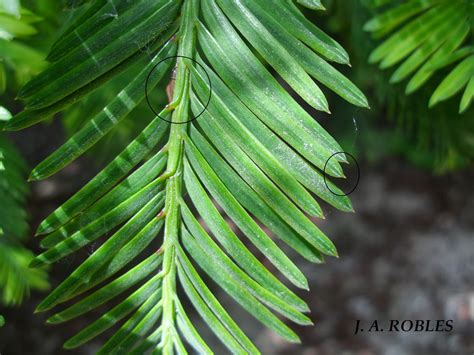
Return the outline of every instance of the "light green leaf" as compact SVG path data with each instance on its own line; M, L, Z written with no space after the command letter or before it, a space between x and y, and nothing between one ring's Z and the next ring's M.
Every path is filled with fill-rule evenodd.
M52 263L65 257L95 240L121 223L132 216L162 189L162 182L157 179L123 202L113 208L108 212L80 230L75 233L70 237L62 241L38 256L32 261L31 266L34 267Z
M177 253L179 259L178 268L178 274L183 284L186 293L198 312L207 322L209 326L219 338L230 350L237 349L243 349L248 352L253 353L258 351L255 346L232 319L203 281L183 251L179 246Z
M390 82L395 83L401 81L411 74L434 52L451 36L452 30L457 30L455 29L464 23L460 23L456 17L447 17L447 19L439 26L433 30L428 38L419 46L417 50L410 55L398 68L393 74L390 79Z
M287 340L293 342L298 342L299 340L296 334L276 317L255 298L244 285L247 283L252 284L252 279L249 278L228 259L219 249L209 236L201 229L198 238L199 242L183 228L183 243L187 250L203 269L210 276L253 316ZM257 283L254 288L250 286L253 291L266 293L265 289L259 288ZM205 253L201 246L204 244L207 248ZM242 284L235 282L239 279L244 283ZM221 271L225 270L225 274Z
M140 135L125 148L120 154L89 182L80 190L62 205L59 207L41 223L36 234L45 234L53 231L70 220L88 207L108 191L140 162L156 145L167 131L168 126L164 124L159 118L155 118L143 131Z
M136 342L152 327L161 315L162 309L162 302L158 301L161 295L157 291L150 299L146 301L142 307L104 344L97 354L101 354L101 355L114 353L118 351L128 353Z
M200 154L192 143L188 143L187 154L200 178L215 199L228 215L253 243L292 283L301 288L308 288L306 279L302 273L289 259L246 212L235 198L218 177ZM198 183L193 171L185 160L185 174L188 173L191 179Z
M91 223L109 211L111 206L116 206L136 193L143 188L160 174L166 164L166 157L163 151L159 151L155 156L150 159L134 172L97 201L88 209L79 216L62 227L45 237L40 244L44 248L48 248L52 247L59 242L69 237L77 231Z
M363 28L365 31L376 32L378 36L384 35L394 29L406 20L428 8L439 0L415 0L413 1L409 1L396 6L381 14L374 17L366 23Z
M211 200L207 196L190 166L185 161L185 168L184 172L186 185L195 187L194 191L189 190L191 198L198 211L202 209L201 215L206 223L230 255L236 260L239 265L263 285L276 292L290 304L292 304L296 307L301 307L306 310L305 304L293 295L259 263L257 259L250 253L242 242L237 237L218 214L217 210L213 208ZM288 259L278 247L270 241L263 231L259 229L254 230L250 229L250 218L235 200L228 203L234 202L233 207L236 208L240 207L239 216L235 221L238 225L243 226L248 235L254 243L266 251L267 256L271 255L271 260L278 265L280 270L293 282L301 287L307 287L306 279L302 273ZM227 190L227 197L233 197ZM222 196L218 201L224 203ZM246 222L242 221L243 217L247 217ZM230 214L235 216L235 210ZM221 189L226 187L220 185ZM251 227L256 227L253 223ZM269 249L265 250L264 247Z
M96 308L130 288L148 276L151 272L155 271L160 264L162 259L157 255L152 255L120 277L94 292L79 302L68 308L54 315L47 320L48 323L61 323L79 316Z
M451 97L463 88L474 75L474 55L472 55L465 59L456 66L446 78L442 81L433 94L430 99L429 106L431 107L439 102L447 99Z
M209 76L212 83L212 100L210 104L225 108L228 113L226 120L218 120L226 123L233 124L238 115L238 121L234 124L243 125L260 141L260 143L278 159L279 163L283 165L285 170L292 174L301 183L307 188L335 207L344 211L353 211L350 201L346 196L339 196L331 193L324 183L323 175L311 166L307 161L297 154L283 141L276 135L251 112L225 85L210 69L206 67L206 71ZM193 81L196 91L202 102L205 100L205 94L211 89L208 85L203 71L198 69L194 73L196 78ZM327 179L327 183L330 189L340 195L344 195L338 188ZM246 144L241 146L246 149Z
M217 135L207 136L215 145L233 152L234 153L224 156L234 168L238 171L242 177L280 216L304 238L321 252L328 255L337 256L337 252L335 246L282 192L271 183L271 182L257 166L241 151L239 147L231 146L231 142L226 141ZM198 122L210 133L208 113L204 111L203 119Z
M114 0L113 2L107 1L94 1L93 3L74 25L74 30L71 28L56 41L51 48L47 58L51 62L55 61L67 55L87 41L91 37L104 28L109 23L117 20L123 16L125 11L130 11L139 1L130 4L128 0ZM113 35L110 31L107 35L113 38Z
M157 62L162 59L175 53L176 48L172 43L162 49L128 86L118 93L117 97L74 135L61 147L43 162L38 165L32 173L32 178L36 179L47 176L44 172L47 171L49 174L62 168L67 164L73 161L91 147L132 111L145 96L145 82L150 71ZM161 80L168 69L168 66L164 65L157 68L156 73L149 82L150 88L152 88Z
M246 208L260 220L283 241L293 248L310 261L317 262L323 261L321 254L308 243L297 233L272 209L270 205L253 190L218 154L196 129L191 126L190 135L193 142L206 158L216 173L226 186L245 208Z
M327 59L338 63L349 64L349 56L342 46L321 30L312 22L307 19L291 1L285 1L272 0L274 5L279 5L277 6L273 6L269 14L277 20L281 22L285 29L298 39L309 46L316 52L320 54Z
M441 46L431 58L426 61L426 62L409 81L406 88L406 93L411 94L422 86L435 72L432 68L438 63L445 60L451 56L453 51L462 43L471 30L466 23L462 22L460 26L455 28L451 33L451 37Z
M219 13L217 8L213 13L205 13L206 20L213 24L213 35L203 26L199 27L198 34L204 52L214 68L224 81L259 118L309 160L322 169L329 156L333 153L342 150L336 142L289 96L245 45L235 31L222 14ZM336 160L332 160L328 167L328 173L337 176L342 176L342 171ZM238 54L231 57L226 53L238 50Z
M262 56L277 72L308 104L321 111L329 112L327 100L320 88L316 85L294 57L280 44L254 14L244 5L245 1L234 2L233 0L229 1L224 1L218 0L219 5L237 28ZM204 12L211 12L208 8L204 7Z
M459 109L459 113L462 113L467 110L473 100L474 94L474 76L472 76L469 81L467 85L461 100Z
M151 308L159 298L161 281L158 275L151 279L128 297L122 302L96 320L67 341L63 346L67 349L73 349L87 342L107 330L129 314L135 309L139 307L138 312L141 313L148 308Z
M242 347L223 325L208 307L200 296L196 291L191 283L190 279L179 267L179 279L184 289L186 294L199 314L216 335L230 351L237 353L244 353L245 350ZM181 259L185 253L181 251Z
M177 324L178 328L187 342L191 344L195 350L202 354L212 354L212 351L201 337L189 318L188 317L185 310L180 302L178 297L175 297L174 301L176 306L177 320Z
M31 109L38 109L46 107L66 97L113 68L132 55L149 42L151 38L157 36L170 26L177 9L177 4L170 0L161 0L157 3L142 2L125 15L114 24L115 32L109 33L108 28L110 24L101 32L87 40L84 45L50 66L47 70L26 85L18 95L22 98L28 98L27 107ZM121 33L123 28L129 28L130 24L134 30L127 31L120 39L116 38L116 32ZM140 6L151 8L144 11L144 17ZM159 9L152 8L159 6Z

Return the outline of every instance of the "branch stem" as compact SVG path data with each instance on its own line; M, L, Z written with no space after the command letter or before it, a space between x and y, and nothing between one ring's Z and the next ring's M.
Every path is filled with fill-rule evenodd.
M171 121L172 121L169 139L167 146L168 152L168 160L166 170L162 177L166 179L165 224L164 238L162 248L164 260L162 273L163 277L162 298L163 305L161 349L163 354L170 355L174 353L175 340L177 332L175 325L175 309L174 300L176 296L176 254L175 249L179 242L179 236L181 220L179 204L182 194L182 168L184 136L186 132L190 115L190 95L191 77L189 67L193 63L187 58L192 58L194 51L194 27L197 16L198 0L186 0L183 5L182 12L182 20L178 38L179 42L176 75L173 91L173 101L166 107L173 110Z

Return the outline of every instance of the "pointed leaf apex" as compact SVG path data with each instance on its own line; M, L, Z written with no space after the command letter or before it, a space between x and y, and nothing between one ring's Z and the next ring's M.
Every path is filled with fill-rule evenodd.
M77 345L72 341L67 341L63 344L63 348L66 349L73 349L77 347Z
M37 172L35 168L30 174L28 178L28 180L29 182L41 180L41 177Z
M439 101L438 102L437 98L435 98L432 96L429 101L428 107L431 108L436 105Z
M43 235L48 233L51 232L50 227L43 221L38 227L35 233L35 236Z
M45 302L40 303L35 309L34 312L35 314L44 312L48 310L49 308L44 307L43 303Z
M62 321L61 317L56 316L58 315L54 315L50 317L46 320L47 325L48 324L57 324L62 322Z
M403 78L396 73L398 72L396 72L390 77L389 82L391 84L395 84L401 81Z

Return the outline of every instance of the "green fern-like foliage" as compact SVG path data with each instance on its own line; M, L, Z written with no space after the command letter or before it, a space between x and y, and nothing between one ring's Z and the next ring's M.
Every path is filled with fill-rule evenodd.
M69 304L48 319L48 323L61 323L88 313L110 301L110 309L66 342L65 348L77 347L120 323L119 328L100 349L99 353L142 353L150 349L159 353L186 353L190 346L200 353L212 353L190 320L182 298L186 297L220 340L234 353L259 353L257 349L215 297L207 280L211 279L256 319L288 341L297 342L299 338L281 317L299 324L311 324L306 303L279 279L283 276L297 288L307 289L307 279L278 245L285 243L310 262L321 263L324 255L337 256L336 247L308 217L323 217L322 209L313 195L343 211L352 211L350 200L331 182L330 187L339 197L325 187L322 169L328 176L344 177L341 164L346 158L328 159L341 149L337 142L306 112L272 74L271 68L308 104L320 111L329 111L329 106L321 88L321 84L355 105L366 107L367 102L363 94L329 62L348 64L348 57L343 48L307 19L293 1L243 0L160 0L154 1L98 0L81 9L75 20L53 46L49 55L50 66L23 87L18 96L25 100L26 109L8 122L7 129L14 130L35 124L66 108L140 61L145 62L142 71L63 145L34 169L30 178L34 180L44 179L62 169L101 140L145 98L145 84L149 91L160 82L168 83L170 101L133 141L96 176L40 224L37 234L42 236L41 247L48 249L33 261L32 266L52 264L93 243L100 246L38 306L37 311L46 311L63 304ZM248 248L251 243L272 265L279 275L274 275ZM316 9L323 7L318 0L299 0L300 4Z
M32 289L39 290L46 290L49 286L46 272L43 268L33 269L27 267L34 257L33 253L21 245L28 233L27 215L25 209L28 187L26 183L27 166L20 154L4 134L0 134L0 194L1 198L0 221L0 303L9 306L19 305L28 295ZM38 33L33 24L39 21L39 17L21 6L18 0L0 0L0 95L7 91L7 86L12 86L7 78L10 71L18 82L23 82L34 74L38 73L44 66L44 61L37 52L21 42L17 41L17 37L27 37ZM7 109L0 105L0 128L12 117ZM2 97L0 104L5 104ZM4 322L3 316L0 321Z
M27 235L28 229L25 207L26 198L28 191L25 177L27 169L26 164L14 146L8 141L4 135L0 135L0 194L2 198L2 208L0 212L0 302L8 306L19 305L29 293L31 289L44 290L48 288L47 275L44 269L30 269L28 265L34 257L33 253L21 245ZM8 117L8 112L0 106L0 120Z
M371 54L368 60L372 63L380 63L380 68L385 69L398 65L391 77L391 83L397 83L410 78L405 91L408 95L414 93L430 79L434 74L442 69L450 68L447 74L434 91L429 101L430 107L450 98L460 91L464 91L459 106L459 113L464 112L469 106L474 96L474 47L472 43L474 3L470 0L437 0L383 1L371 0L372 6L383 9L376 16L364 25L364 29L371 32L377 38L388 36Z

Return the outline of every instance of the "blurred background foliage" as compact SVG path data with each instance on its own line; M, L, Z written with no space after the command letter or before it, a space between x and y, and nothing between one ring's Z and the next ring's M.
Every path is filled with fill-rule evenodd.
M402 156L416 166L438 174L465 168L471 164L474 153L474 108L465 103L464 94L455 94L430 108L429 102L439 85L464 60L472 56L472 18L465 17L473 14L471 0L432 0L432 2L458 2L469 11L459 11L471 27L459 47L465 49L464 54L444 63L416 92L408 95L406 89L408 78L394 83L393 75L400 63L391 68L381 68L368 62L371 54L397 27L374 30L374 17L408 1L388 0L328 0L323 2L327 11L306 11L307 16L333 36L348 50L353 68L342 69L346 75L361 88L369 99L371 111L355 108L329 92L330 101L334 102L332 115L314 114L348 151L357 153L359 158L374 162L384 157ZM15 95L21 85L47 65L45 58L50 45L82 10L87 1L73 0L22 0L0 0L0 123L10 117L9 111L15 113L21 111ZM5 133L0 133L0 151L3 157L0 173L0 189L1 193L0 226L4 229L0 240L0 274L1 300L8 304L19 303L30 287L43 290L47 285L45 270L26 269L32 253L21 247L20 242L30 234L24 209L28 189L25 180L28 168ZM61 114L61 122L67 135L72 134L114 97L123 85L143 67L143 63L137 63L135 69L127 72L106 84L78 104L73 105ZM152 119L148 105L144 102L88 154L91 161L101 165L110 160ZM159 106L165 102L164 87L154 91L152 99ZM472 96L472 71L465 81L461 80L466 92ZM396 25L403 27L426 9L407 17ZM371 35L366 29L372 29L375 35ZM447 18L454 23L459 19Z
M52 43L84 9L87 1L25 0L0 0L0 126L21 108L15 96L21 86L47 66L45 58ZM21 244L31 235L26 210L28 187L26 180L30 169L6 133L0 132L0 196L1 200L0 217L0 303L6 306L19 305L29 293L31 289L43 291L49 288L46 270L27 268L34 254ZM103 102L109 102L118 92L142 67L144 63L137 63L135 68L107 83L83 100L64 111L61 115L61 121L66 137L73 134L97 112L103 108ZM114 157L148 124L152 117L146 104L141 104L130 116L134 119L125 120L104 139L88 152L91 163L101 165ZM162 87L150 94L157 105L161 106L167 98ZM45 124L52 124L53 116Z
M30 269L28 265L35 255L31 251L22 246L22 242L28 237L28 221L25 208L28 191L28 186L25 179L29 170L25 162L13 145L2 135L0 139L0 192L2 207L0 215L0 303L8 306L19 305L32 289L44 291L49 287L46 270L42 269Z
M29 237L29 230L26 206L29 190L26 180L29 169L26 163L16 148L4 133L0 133L0 193L1 199L0 222L0 303L7 306L19 305L28 295L31 289L43 291L49 288L46 269L30 269L28 265L35 255L21 244ZM14 105L12 99L19 86L45 67L44 54L42 50L47 44L43 42L39 36L41 30L53 32L55 26L53 21L47 21L29 8L21 6L20 1L2 0L0 4L0 92L1 96L0 107L0 125L12 117L6 106L13 109ZM49 16L54 17L53 2L38 1L38 10L44 9L49 11ZM0 315L0 326L5 322L4 318ZM44 16L48 16L48 12L41 12ZM39 37L36 41L31 41L35 37Z
M368 97L372 109L368 112L355 111L341 102L334 116L342 119L335 120L332 132L346 136L346 146L354 141L354 123L346 124L350 116L359 124L357 151L371 161L387 156L402 156L418 167L429 170L436 174L441 174L466 168L471 165L474 154L474 107L466 105L459 114L462 91L429 108L430 100L438 87L452 72L464 57L459 57L457 61L448 61L447 65L433 72L429 79L414 92L407 93L406 87L410 79L393 82L394 74L401 65L398 61L392 67L380 68L376 63L370 64L370 58L373 51L395 32L394 28L373 34L368 31L376 16L406 4L425 4L422 14L431 8L427 4L459 4L461 11L452 13L443 20L458 23L465 22L469 28L460 46L467 53L473 44L473 0L412 0L408 1L390 0L328 0L325 5L328 11L310 15L314 21L325 22L324 26L329 31L337 34L337 38L348 51L351 57L352 68L348 72L351 78L363 91ZM464 74L462 80L468 92L472 102L474 69ZM421 14L414 12L398 24L397 30L401 30ZM402 44L412 41L408 33L398 42ZM389 53L401 51L398 47L389 46ZM432 37L435 27L423 30ZM435 38L441 46L443 39ZM472 50L467 57L472 61ZM427 40L422 37L420 46ZM450 28L444 31L451 34ZM420 48L416 48L406 56ZM456 52L455 47L450 54Z

